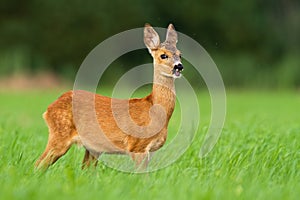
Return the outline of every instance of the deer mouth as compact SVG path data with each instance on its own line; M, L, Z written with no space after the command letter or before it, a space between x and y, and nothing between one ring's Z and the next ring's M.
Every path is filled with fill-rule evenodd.
M181 71L183 70L173 69L172 71L174 76L176 77L180 77L181 75Z

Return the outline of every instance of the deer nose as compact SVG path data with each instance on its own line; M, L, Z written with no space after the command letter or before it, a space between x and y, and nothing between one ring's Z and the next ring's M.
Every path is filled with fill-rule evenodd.
M179 69L177 70L182 71L184 67L183 66L180 62L178 65L177 63L174 67L175 70Z

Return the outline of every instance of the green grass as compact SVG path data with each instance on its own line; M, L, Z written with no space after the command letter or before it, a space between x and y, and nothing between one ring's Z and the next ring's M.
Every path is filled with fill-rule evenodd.
M250 91L246 92L227 91L228 102L226 123L220 139L211 153L205 158L200 159L198 155L210 117L208 95L204 92L198 94L201 101L201 124L195 140L185 154L169 167L152 173L142 175L123 173L109 168L101 163L96 169L80 170L84 150L74 147L59 161L45 172L35 171L33 167L35 161L44 149L47 139L47 129L41 117L47 105L57 98L61 92L58 92L31 92L27 93L5 92L0 92L0 199L95 199L219 199L298 199L300 195L300 117L299 113L300 99L300 93L295 91L261 92ZM170 123L170 132L175 132L176 122L178 111Z

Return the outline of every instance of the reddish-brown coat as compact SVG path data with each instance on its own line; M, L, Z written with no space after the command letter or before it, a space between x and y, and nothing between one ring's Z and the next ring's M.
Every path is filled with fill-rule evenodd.
M114 99L85 91L70 91L65 93L50 105L43 116L49 128L49 134L48 143L44 152L36 162L36 166L47 168L68 151L73 143L83 144L86 150L83 162L84 166L89 165L92 161L96 161L97 157L103 152L110 153L120 153L129 154L138 165L149 153L157 150L163 146L167 137L167 130L168 124L174 109L176 99L174 85L174 78L172 78L172 71L174 63L171 59L167 60L162 60L160 56L162 52L168 54L170 58L174 54L178 57L179 51L175 48L177 52L171 52L155 44L160 41L157 34L150 25L146 25L145 30L145 43L154 59L154 80L152 92L146 97L126 100ZM126 131L134 130L134 126L142 127L139 135L131 134ZM178 37L172 25L170 25L167 34ZM96 141L97 133L99 125L104 136ZM89 124L92 120L95 115L96 119L97 124ZM89 114L93 110L96 115ZM178 38L169 38L173 41ZM106 139L108 141L98 141ZM165 74L169 75L162 75L162 71ZM94 104L94 107L89 107Z

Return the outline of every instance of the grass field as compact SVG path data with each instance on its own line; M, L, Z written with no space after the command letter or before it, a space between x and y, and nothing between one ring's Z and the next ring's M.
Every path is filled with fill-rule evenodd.
M199 92L199 97L201 101L201 125L194 141L184 155L172 165L156 172L143 175L123 173L100 164L96 169L81 170L81 161L85 150L73 147L63 158L45 172L35 171L33 167L35 161L44 149L48 137L47 129L41 117L48 104L58 97L61 92L53 92L37 91L28 93L6 92L0 92L0 199L99 199L222 199L281 199L299 199L300 189L300 93L295 91L280 91L274 92L258 91L227 91L227 117L224 130L219 141L211 153L205 158L200 159L198 155L209 120L210 115L208 94ZM170 124L170 132L175 132L176 117L176 113Z

